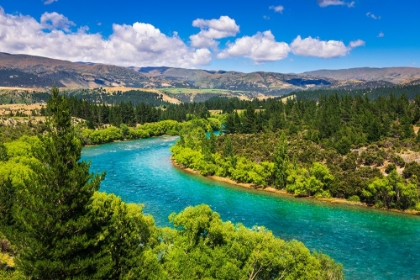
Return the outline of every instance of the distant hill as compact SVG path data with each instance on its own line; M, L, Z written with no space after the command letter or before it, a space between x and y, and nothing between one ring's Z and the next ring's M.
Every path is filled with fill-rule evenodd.
M271 72L259 72L245 73L234 71L215 71L166 67L123 67L85 62L73 62L28 55L14 55L0 52L0 87L39 88L49 87L55 83L59 87L74 89L87 88L113 88L121 90L128 88L135 89L143 88L158 89L158 94L167 94L169 98L175 98L171 102L183 102L204 101L215 96L223 96L245 98L249 99L281 96L298 91L331 89L344 90L370 89L392 87L396 85L416 85L420 83L420 68L401 67L397 68L359 68L339 70L321 70L308 72L300 74L286 74Z
M321 70L306 72L304 74L333 79L338 80L353 80L376 81L382 81L389 82L395 84L403 84L411 81L412 80L420 79L420 68L404 67L376 68L363 67L365 68L356 68L336 70Z
M246 91L258 93L262 93L266 95L282 95L297 90L304 90L321 87L326 87L336 82L330 79L312 77L308 75L284 74L271 72L259 72L245 73L233 71L216 71L189 69L166 67L131 67L131 69L143 74L150 78L150 80L154 82L156 87L163 87L167 86L203 89L221 89L235 91Z
M38 87L42 87L51 86L55 81L58 86L81 88L91 88L104 86L147 87L149 79L142 74L123 67L113 66L100 64L82 63L77 63L66 61L28 55L13 55L5 53L0 53L0 86Z

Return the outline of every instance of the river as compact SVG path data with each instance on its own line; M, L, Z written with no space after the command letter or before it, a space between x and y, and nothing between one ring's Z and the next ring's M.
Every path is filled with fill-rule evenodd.
M170 160L170 148L176 141L177 137L161 137L125 142L119 142L84 148L81 159L91 161L91 172L97 173L106 171L106 177L101 186L101 191L118 195L125 201L144 204L144 213L152 214L158 226L169 226L168 215L173 212L178 212L191 205L206 204L219 213L222 219L242 223L249 228L255 225L264 226L269 229L277 236L286 240L296 239L303 242L308 248L325 253L344 265L344 272L347 279L420 279L420 217L351 206L329 204L311 200L280 196L242 188L214 181L195 175L188 174L174 167Z

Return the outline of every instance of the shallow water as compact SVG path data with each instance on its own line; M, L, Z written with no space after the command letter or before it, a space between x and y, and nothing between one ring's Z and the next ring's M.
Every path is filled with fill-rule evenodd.
M101 186L101 191L118 194L126 201L144 204L144 212L153 215L158 226L169 226L167 216L173 212L178 212L190 205L207 204L221 215L222 219L242 223L246 226L262 225L273 231L275 235L286 240L295 239L301 241L312 250L322 251L344 265L344 271L347 279L420 279L420 217L356 207L328 204L310 200L284 197L241 188L229 185L186 173L174 167L171 162L169 149L176 141L176 137L161 137L148 139L107 144L83 149L82 159L91 161L91 172L97 173L106 171L107 175Z

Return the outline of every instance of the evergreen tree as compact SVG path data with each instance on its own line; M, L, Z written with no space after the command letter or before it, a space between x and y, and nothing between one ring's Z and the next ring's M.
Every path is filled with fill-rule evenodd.
M233 149L232 142L230 137L226 136L224 142L223 152L223 156L226 158L234 156L233 155Z
M0 144L0 161L7 161L8 159L7 150L3 143L1 141Z
M210 150L210 154L211 152L212 154L216 153L216 137L212 130L210 133L209 140Z
M256 133L257 131L257 118L255 113L255 109L253 108L251 104L250 104L245 111L243 117L243 133L247 133L245 134L252 133Z
M232 113L227 115L226 122L224 124L223 129L222 127L223 134L229 134L237 132L236 129L235 125L234 114Z
M289 162L287 152L287 141L285 136L283 132L280 138L279 143L274 154L274 184L277 188L282 189L286 187L287 171L288 166Z
M17 243L19 254L17 261L18 267L29 277L34 279L97 278L101 278L110 273L110 259L107 253L101 248L97 229L89 217L89 207L92 196L98 189L103 176L89 174L89 163L80 162L81 150L81 143L75 136L65 98L59 96L57 87L52 88L52 97L48 103L48 107L52 115L49 119L48 135L43 138L44 149L36 150L35 154L42 164L41 166L32 166L38 175L27 183L26 190L18 193L19 206L14 216L23 237Z
M401 118L401 138L404 139L414 137L415 134L412 126L410 118L406 115Z
M12 213L13 205L15 198L15 189L14 189L10 178L0 178L0 228L1 232L7 236L11 236L15 234L13 232L15 224Z

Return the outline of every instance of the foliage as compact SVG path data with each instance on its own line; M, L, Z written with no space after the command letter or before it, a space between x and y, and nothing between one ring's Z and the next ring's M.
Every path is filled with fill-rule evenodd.
M75 136L85 132L75 131L72 125L66 99L59 96L57 88L52 88L53 97L48 104L50 115L46 134L38 137L26 136L17 141L1 144L0 187L0 231L5 237L0 234L1 244L10 244L17 270L7 271L0 268L0 277L15 279L193 279L211 278L220 279L269 279L273 278L296 279L343 279L342 266L334 263L329 257L319 253L311 253L302 243L295 241L286 242L275 237L263 227L248 229L241 225L221 221L220 216L205 205L190 207L177 215L173 214L169 217L175 228L156 228L152 217L143 215L141 206L126 203L116 196L98 192L100 182L105 174L97 175L89 174L89 164L80 161L81 141ZM194 119L182 124L172 120L155 124L146 124L140 127L150 136L169 132L182 131L181 140L172 150L179 150L179 161L212 173L220 174L224 172L235 174L245 168L249 168L249 180L265 186L273 174L274 163L267 162L255 163L242 157L236 158L233 153L225 160L216 150L216 137L212 134L207 138L204 133L220 125L218 121ZM122 138L130 137L133 129L121 124L119 128L111 127L106 133ZM107 141L106 136L97 137L98 141ZM3 263L3 246L2 251L0 263ZM207 156L202 155L203 150Z
M287 146L287 142L284 134L282 134L280 138L279 143L275 151L274 156L274 183L273 181L274 186L280 189L284 189L286 186L288 163Z
M221 98L207 101L206 106L213 109L219 108L227 112L223 128L224 135L215 138L215 152L210 151L202 140L198 140L201 145L190 145L186 151L185 139L203 139L202 132L195 131L195 136L191 138L190 131L180 131L181 141L173 149L173 157L175 161L182 160L181 164L199 171L204 175L216 175L228 177L234 180L264 187L269 185L286 190L298 196L335 197L344 198L359 197L361 202L378 206L402 209L413 208L418 201L420 170L415 162L406 163L401 156L402 150L419 151L420 145L416 140L412 125L420 120L419 108L420 100L418 96L410 95L411 102L404 94L391 94L387 97L383 94L371 102L366 96L336 93L317 97L317 103L312 100L300 99L289 99L285 102L270 100L247 102ZM403 174L402 180L389 191L389 202L383 187L379 187L386 174L391 174L394 169ZM398 185L398 191L393 194ZM236 108L246 109L241 111Z
M416 185L410 182L404 182L403 178L399 176L395 169L394 171L393 169L387 177L375 179L371 184L369 184L367 189L363 191L363 195L369 199L373 199L376 204L381 207L391 208L406 209L414 207L418 201L419 197L418 189Z
M286 242L273 236L271 232L262 227L255 227L249 230L240 224L234 224L222 221L217 213L213 212L207 205L201 205L194 207L188 207L179 214L171 214L170 219L176 229L169 231L163 236L165 246L160 250L164 250L161 261L167 273L166 277L173 279L273 279L281 278L288 279L343 279L342 269L340 265L335 264L329 257L318 253L310 254L309 250L304 247L302 243L295 241Z
M96 193L103 175L93 175L89 173L89 164L80 161L81 145L73 130L65 99L58 96L58 90L53 87L53 97L48 105L52 115L49 121L48 134L40 139L36 137L24 137L19 141L5 144L9 160L0 166L0 230L15 247L18 253L15 259L18 269L25 275L34 279L80 278L102 278L106 277L119 278L130 274L133 267L138 265L135 257L145 248L140 242L147 243L153 223L150 219L144 218L140 209L123 203L115 197Z
M360 202L360 200L359 196L355 195L351 196L348 198L348 201L356 202Z

